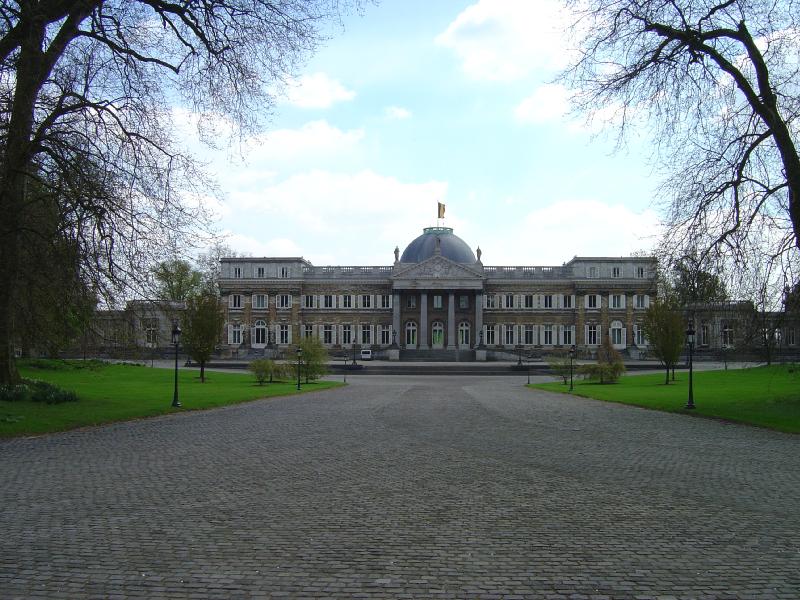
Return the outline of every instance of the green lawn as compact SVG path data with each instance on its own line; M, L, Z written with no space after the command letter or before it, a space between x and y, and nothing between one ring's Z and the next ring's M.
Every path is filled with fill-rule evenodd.
M738 370L694 372L693 387L696 408L693 412L685 409L688 396L688 372L676 372L676 382L664 386L664 374L632 375L623 376L618 384L604 385L575 379L574 395L608 401L623 403L671 412L690 413L771 428L777 430L796 433L800 432L800 365L782 365ZM559 383L548 383L529 386L550 391L568 393L568 387Z
M298 393L295 383L276 383L258 386L250 373L223 373L206 371L206 383L200 383L197 370L179 370L179 398L183 408L172 408L174 370L131 365L99 365L91 361L95 368L81 368L81 361L67 362L36 361L38 363L61 368L34 368L24 361L19 365L22 377L42 380L76 392L80 401L53 405L30 402L0 402L0 437L52 432L116 421L135 419L180 411L212 408L257 399ZM314 391L342 385L337 382L321 381L302 385L302 392Z

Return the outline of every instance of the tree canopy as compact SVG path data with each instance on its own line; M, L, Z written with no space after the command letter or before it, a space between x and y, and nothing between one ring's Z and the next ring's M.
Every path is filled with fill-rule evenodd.
M681 313L680 308L674 298L661 298L650 305L645 314L642 325L646 337L654 355L661 361L665 368L665 384L669 384L669 372L677 364L684 344L686 324Z
M579 108L595 115L600 108L610 109L623 134L633 122L645 122L652 128L657 164L666 176L660 193L666 202L669 231L664 243L674 256L683 256L688 249L700 248L703 254L722 254L738 262L777 260L785 265L796 263L800 246L800 161L797 150L800 73L800 4L795 0L724 0L566 0L578 13L579 54L563 76L574 87Z
M46 249L54 234L36 229L32 216L39 197L55 198L59 238L76 247L77 275L87 288L108 297L142 283L152 266L193 241L209 222L199 199L207 182L197 164L174 144L172 120L188 111L200 116L201 123L224 117L244 131L254 128L272 101L271 91L320 40L319 24L337 15L345 0L188 0L179 3L159 0L23 0L0 2L0 215L0 384L18 381L12 348L20 330L14 316L20 312L14 290L29 283L23 248L30 243ZM48 190L48 194L30 195L34 187Z

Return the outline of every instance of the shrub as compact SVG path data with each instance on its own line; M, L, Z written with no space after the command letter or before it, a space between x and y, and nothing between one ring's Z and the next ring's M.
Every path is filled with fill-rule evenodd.
M38 402L49 404L57 404L77 401L79 397L73 392L68 390L64 390L46 382L34 380L23 380L23 384L0 386L0 400L9 402L22 401Z
M606 337L597 352L597 364L582 365L579 371L585 378L596 379L602 384L609 383L615 383L624 372L625 368L621 355L612 345L609 338Z
M275 371L275 364L272 360L266 359L257 359L250 362L248 369L254 374L259 385L263 385L267 381L272 382Z
M565 386L569 381L571 362L568 352L554 352L546 357L546 361L551 371L558 377L561 377Z

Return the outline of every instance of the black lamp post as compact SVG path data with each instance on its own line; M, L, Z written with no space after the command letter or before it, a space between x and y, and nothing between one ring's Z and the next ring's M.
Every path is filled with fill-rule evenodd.
M576 346L572 345L569 350L570 368L570 386L569 391L573 391L573 362L576 356Z
M181 331L177 321L174 321L172 331L172 342L175 347L175 365L174 388L174 395L172 405L172 407L179 407L181 406L178 395L178 353Z
M297 391L301 390L301 368L302 352L303 354L302 348L298 347L296 352L297 358Z
M693 395L693 351L695 331L693 326L693 322L690 321L686 332L686 336L688 348L689 374L689 383L688 400L685 409L694 409L695 407Z
M396 340L397 334L396 330L392 330L392 346L396 348L397 346Z

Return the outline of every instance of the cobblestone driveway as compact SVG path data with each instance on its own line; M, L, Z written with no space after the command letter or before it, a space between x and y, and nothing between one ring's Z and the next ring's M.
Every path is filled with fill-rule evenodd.
M0 598L505 598L800 598L800 436L525 390L519 378L365 377L352 379L349 387L332 391L37 438L0 441Z

